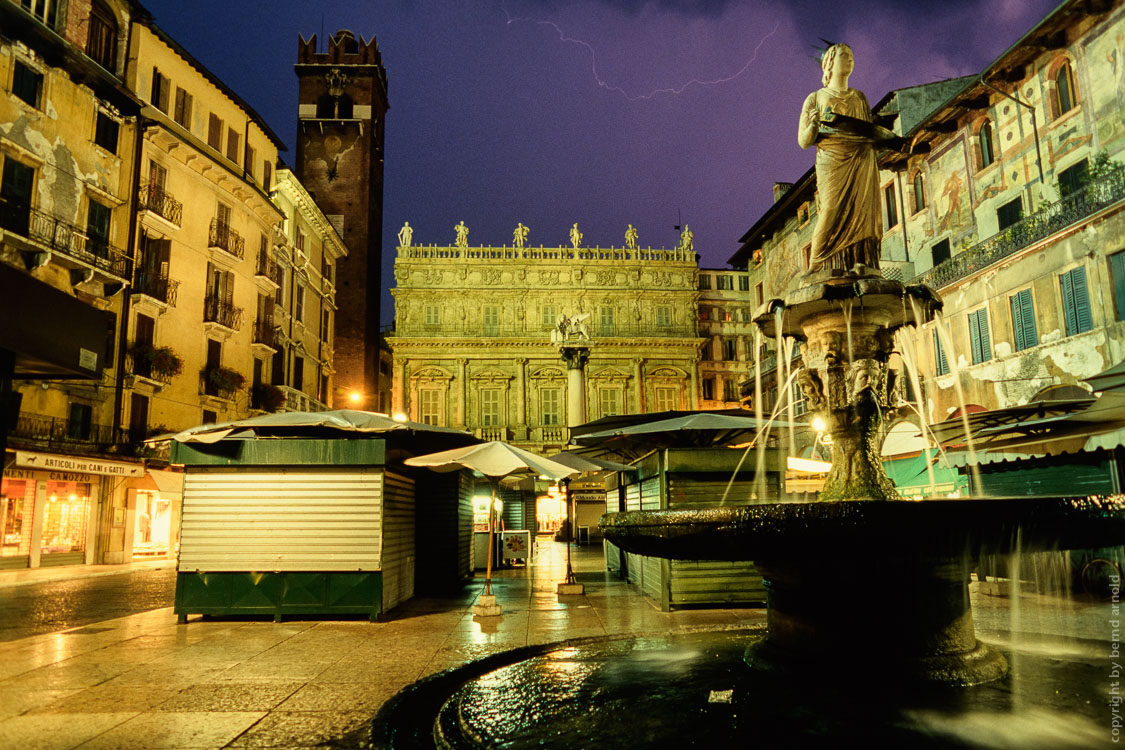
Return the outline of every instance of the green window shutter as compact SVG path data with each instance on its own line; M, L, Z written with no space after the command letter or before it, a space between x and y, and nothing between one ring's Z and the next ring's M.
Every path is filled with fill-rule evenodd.
M1015 347L1017 351L1037 346L1037 330L1035 320L1032 294L1030 289L1025 289L1010 298L1012 313L1013 327L1015 338Z
M936 329L934 329L933 334L935 353L935 367L937 375L945 375L949 373L949 366L946 356Z
M1063 296L1064 316L1066 327L1066 332L1068 336L1092 330L1092 316L1090 308L1086 276L1084 267L1078 267L1060 276L1060 282Z
M1116 305L1116 318L1120 321L1125 320L1125 252L1120 252L1110 256L1111 273L1113 280L1114 290L1114 294Z
M971 346L972 350L973 364L978 364L991 359L991 346L986 307L969 314L968 319Z

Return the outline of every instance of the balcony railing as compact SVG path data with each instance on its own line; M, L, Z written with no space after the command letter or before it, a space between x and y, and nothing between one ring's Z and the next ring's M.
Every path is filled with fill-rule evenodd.
M300 390L287 386L278 386L281 391L285 394L286 401L284 407L285 411L318 412L327 410L327 406Z
M505 427L482 427L477 430L479 438L486 441L501 440L509 440L509 430Z
M941 263L914 279L914 283L924 283L936 289L944 288L1076 223L1125 198L1125 169L1121 169L1057 201L1046 204L1038 211L1028 216L997 234Z
M565 444L568 440L568 428L564 426L545 426L541 428L541 440L545 442Z
M261 344L274 348L277 346L277 339L275 325L272 316L264 316L259 318L254 322L252 343Z
M34 241L64 255L124 280L131 276L132 260L116 247L101 239L89 236L85 230L26 204L0 198L0 228Z
M277 262L267 254L260 252L257 257L257 261L255 275L263 277L269 280L276 286L280 286L281 269Z
M205 323L215 323L235 331L240 330L243 312L242 308L236 307L232 304L216 297L208 296L205 300L203 319Z
M227 224L221 222L217 219L212 219L210 226L209 239L209 247L220 249L240 259L244 259L244 249L245 243L243 238Z
M163 186L150 183L142 183L138 189L138 209L142 211L150 211L178 227L181 226L183 204L164 190Z
M173 280L160 276L158 272L147 271L141 268L136 274L133 286L133 293L146 295L171 307L176 307L178 288L181 283L177 280Z
M70 451L99 453L111 445L130 442L127 430L114 430L111 426L77 422L62 418L30 413L21 413L9 435L14 445L20 443L41 448L65 448Z
M172 373L158 371L154 368L150 357L140 356L134 352L130 351L125 354L125 370L129 374L165 384L170 384L173 377Z

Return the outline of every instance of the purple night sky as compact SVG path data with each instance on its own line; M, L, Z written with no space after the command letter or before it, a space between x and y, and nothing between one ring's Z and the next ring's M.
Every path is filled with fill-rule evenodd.
M471 228L470 245L510 243L517 221L530 226L529 244L567 245L568 227L577 220L588 245L622 245L627 222L637 226L641 246L675 246L678 215L691 226L704 267L721 267L738 246L738 239L769 206L773 181L794 181L812 164L813 156L796 145L796 121L803 98L820 85L820 69L811 58L820 38L850 43L857 61L851 83L875 103L889 90L979 72L1056 6L1055 0L952 0L931 4L885 0L851 3L816 0L374 0L364 2L279 0L232 3L228 0L144 0L156 22L258 110L291 150L282 157L292 163L297 117L295 63L298 34L328 36L341 27L378 40L388 74L390 106L386 126L384 279L391 280L396 230L410 220L416 244L453 244L455 224L462 219ZM383 320L393 317L392 297L384 295Z

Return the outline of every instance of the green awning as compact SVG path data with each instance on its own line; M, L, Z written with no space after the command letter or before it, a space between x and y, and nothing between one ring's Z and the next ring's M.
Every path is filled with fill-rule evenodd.
M967 477L963 476L941 459L938 449L928 449L918 455L906 458L884 461L883 465L889 477L899 490L922 489L928 488L931 482L927 464L933 461L933 484L945 488L951 485L953 489L963 489L967 487Z

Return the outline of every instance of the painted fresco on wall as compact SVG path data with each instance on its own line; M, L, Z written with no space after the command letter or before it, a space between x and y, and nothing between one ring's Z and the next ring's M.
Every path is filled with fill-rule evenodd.
M1090 88L1085 98L1093 103L1100 148L1107 148L1113 142L1125 137L1125 29L1119 23L1095 39L1088 44L1086 58L1088 68L1085 82ZM1080 88L1079 97L1084 94Z
M781 243L769 248L766 256L768 265L765 281L765 295L766 299L784 297L794 279L804 271L804 261L801 248L798 244L799 236L797 232L788 232Z
M947 150L932 163L930 173L931 199L934 203L936 225L934 234L940 236L948 232L955 237L971 227L972 223L971 208L969 204L967 176L965 169L966 160L963 142L959 142Z

